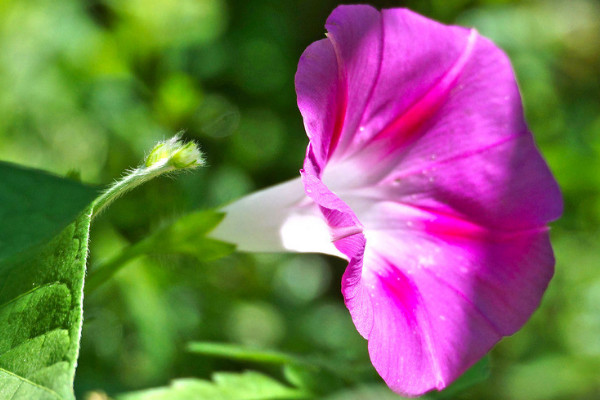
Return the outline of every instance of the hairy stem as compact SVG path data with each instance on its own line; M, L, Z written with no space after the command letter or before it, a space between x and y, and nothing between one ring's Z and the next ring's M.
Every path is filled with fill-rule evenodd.
M179 134L166 141L160 142L154 147L141 166L131 171L111 186L101 195L94 201L92 219L105 209L115 200L124 194L138 186L158 176L182 170L195 168L204 164L202 154L194 142L182 143Z

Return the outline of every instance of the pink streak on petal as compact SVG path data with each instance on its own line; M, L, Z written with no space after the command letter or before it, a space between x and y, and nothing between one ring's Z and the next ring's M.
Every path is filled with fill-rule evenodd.
M444 82L444 78L465 52L469 38L469 31L463 28L445 26L404 9L382 10L381 17L381 29L378 33L381 42L376 46L374 39L367 44L378 49L376 81L367 102L363 103L360 126L355 126L350 151L346 155L352 154L362 148L364 144L384 130L426 96L428 92L440 82ZM355 75L356 83L370 88L373 82L365 82L370 76ZM410 125L417 122L414 118ZM463 59L469 59L468 53ZM349 85L354 84L350 78Z
M524 119L518 89L510 63L505 54L487 39L459 28L443 26L400 9L392 13L383 12L387 38L396 38L401 33L411 41L409 45L404 37L397 39L398 43L385 42L384 61L377 88L365 113L363 124L365 130L376 134L405 113L421 99L428 97L427 90L436 87L435 83L442 81L442 77L451 75L452 66L462 65L462 71L458 75L437 111L421 122L413 137L419 139L406 142L399 147L379 145L367 150L357 142L356 153L346 162L357 169L355 185L368 185L376 183L388 175L401 174L406 168L414 171L443 159L476 152L516 135L529 135ZM415 61L406 68L394 53L400 50L414 57ZM339 162L329 164L327 170L334 170ZM418 36L419 29L428 31L425 35ZM412 81L406 82L405 74L411 77ZM469 52L468 42L473 47ZM424 41L429 38L432 44Z
M346 90L345 83L341 80L335 52L330 39L323 39L312 44L305 50L300 59L295 80L296 89L298 97L298 105L304 120L305 129L309 138L314 151L313 155L319 170L324 166L330 155L331 148L335 147L334 143L338 141L346 107Z
M370 283L370 294L374 317L374 325L369 337L369 352L373 365L389 387L400 393L411 395L418 395L433 388L442 388L446 386L440 367L437 350L433 341L435 332L432 328L424 301L414 282L389 261L382 258L370 260L378 265L378 270L364 281Z
M386 167L396 175L405 169L414 170L437 159L449 158L479 151L513 136L529 135L524 119L519 92L510 63L505 54L486 38L478 37L474 44L474 48L461 73L438 111L421 128L426 131L418 140L389 159Z
M378 141L377 145L382 146L390 153L396 152L408 143L418 138L419 128L431 117L438 111L444 101L460 75L473 52L478 35L475 30L471 30L464 49L457 60L445 74L440 78L438 82L425 93L423 97L374 136L364 145L369 145Z
M391 199L432 210L444 215L453 215L459 218L468 220L479 225L500 230L527 230L541 227L550 221L557 219L562 214L562 199L559 188L546 164L535 147L530 134L510 137L480 151L448 158L443 157L438 161L420 169L404 170L384 181L379 188L381 198ZM398 184L392 185L392 178Z
M341 51L338 46L333 37L328 37L333 47L336 56L336 60L338 68L337 101L337 105L334 128L332 136L329 145L327 156L327 160L329 160L335 151L339 142L345 120L348 103L348 95L347 91L348 85L346 76L342 66Z
M381 41L381 15L371 6L338 6L327 20L328 39L316 42L307 48L300 59L295 81L299 108L303 116L306 131L313 145L318 169L322 168L335 152L343 152L357 130L366 103L370 97L374 86L380 65Z
M383 41L381 15L377 10L370 6L364 5L347 6L343 5L337 7L328 18L325 26L328 32L327 36L331 41L335 50L337 62L341 75L340 79L347 94L347 103L342 128L339 132L339 140L330 148L336 152L331 154L329 158L342 156L354 140L354 136L360 133L360 123L366 107L372 96L379 74L381 63Z

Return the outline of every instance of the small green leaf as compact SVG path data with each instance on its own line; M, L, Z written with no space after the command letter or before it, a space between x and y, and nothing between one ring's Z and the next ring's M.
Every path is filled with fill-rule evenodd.
M0 333L0 398L16 400L57 400L74 399L73 382L78 351L82 316L82 298L91 211L90 205L97 194L96 189L38 171L0 163L0 217L3 223L0 227Z
M225 214L210 210L191 212L181 217L171 224L163 227L152 234L147 238L135 245L140 253L151 254L159 254L172 253L187 254L195 257L202 261L210 261L224 256L231 253L235 250L235 246L227 243L212 239L206 238L206 234L215 227L223 218Z
M187 348L189 352L208 356L231 359L241 361L272 364L305 363L304 361L297 357L281 352L262 350L257 350L231 344L204 342L193 342L188 344Z
M182 379L173 381L171 386L128 393L117 396L117 400L240 400L275 400L298 399L306 399L310 397L303 391L289 387L263 374L256 372L249 371L242 373L217 373L213 375L213 382L197 379Z

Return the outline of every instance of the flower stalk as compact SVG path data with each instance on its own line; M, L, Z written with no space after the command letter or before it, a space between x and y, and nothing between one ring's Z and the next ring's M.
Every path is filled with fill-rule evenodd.
M97 216L115 200L131 190L150 180L161 175L184 170L189 170L204 165L204 160L203 155L196 144L192 142L183 143L180 135L176 135L170 139L157 143L145 159L142 165L130 171L123 177L112 185L101 195L96 200L93 205L93 211L92 218Z

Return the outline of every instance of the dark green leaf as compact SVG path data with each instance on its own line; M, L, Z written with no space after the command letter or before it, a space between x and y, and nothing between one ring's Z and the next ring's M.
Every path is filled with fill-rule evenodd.
M39 171L10 164L0 161L0 220L3 224L0 228L0 262L34 245L42 243L56 235L76 218L91 202L99 193L97 189Z

